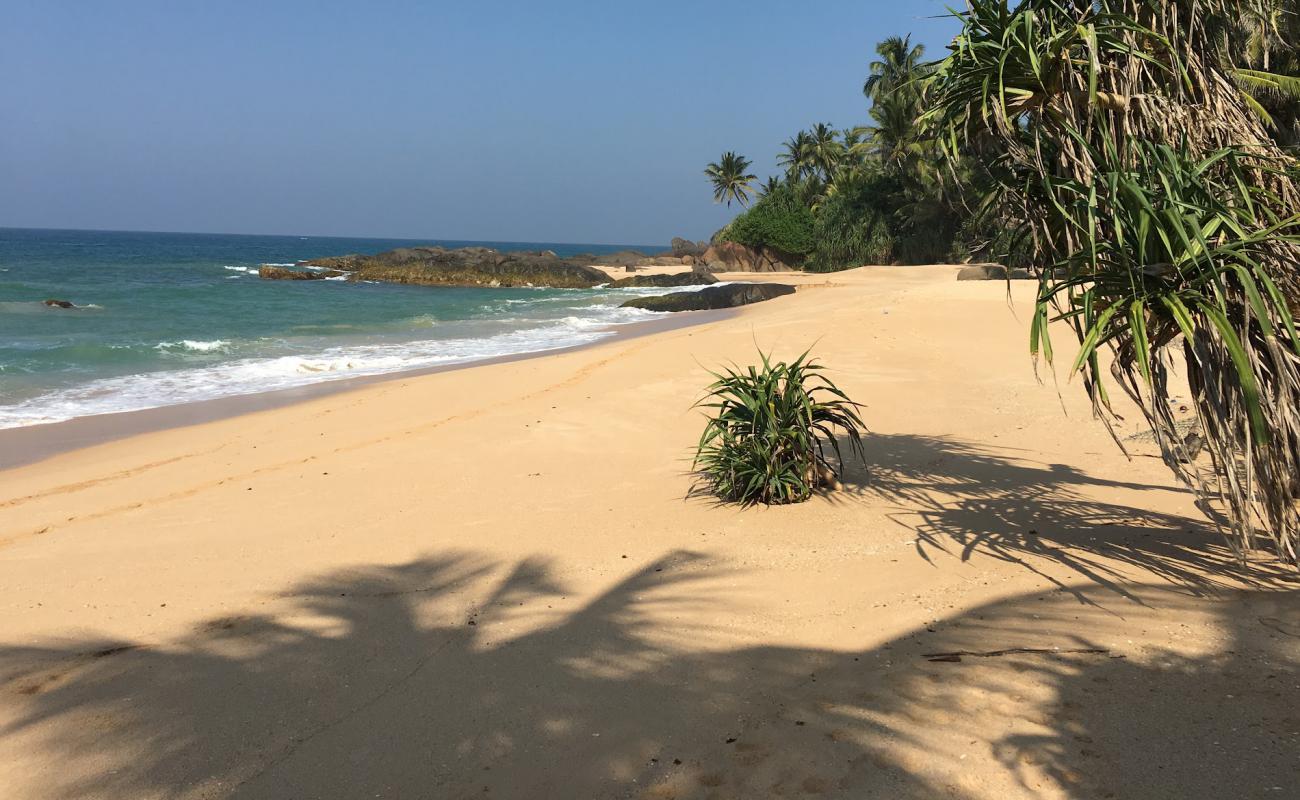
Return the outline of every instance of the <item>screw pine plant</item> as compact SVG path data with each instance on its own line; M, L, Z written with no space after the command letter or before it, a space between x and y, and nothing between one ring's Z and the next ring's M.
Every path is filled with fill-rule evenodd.
M1255 3L1249 0L972 0L958 17L964 27L935 72L928 122L937 123L952 163L969 153L979 157L994 179L981 203L1013 230L1042 278L1030 349L1051 361L1048 319L1066 320L1082 345L1074 363L1104 420L1111 416L1099 348L1113 351L1111 373L1142 410L1155 432L1168 465L1220 513L1240 556L1267 540L1282 559L1300 565L1300 342L1293 317L1300 304L1300 182L1295 162L1275 145L1234 77L1228 31ZM1193 464L1169 408L1171 370L1185 367L1209 464Z
M716 379L697 406L712 411L699 442L693 466L721 500L746 504L786 504L807 501L819 487L836 485L835 473L826 455L833 451L836 461L842 463L841 436L854 456L863 458L862 435L865 428L854 403L824 373L824 368L805 352L792 362L776 362L760 351L761 366L712 372Z

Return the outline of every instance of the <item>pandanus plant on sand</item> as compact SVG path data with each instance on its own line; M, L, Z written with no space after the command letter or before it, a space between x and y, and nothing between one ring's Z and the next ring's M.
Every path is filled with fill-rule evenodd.
M1300 194L1294 162L1275 145L1233 74L1229 34L1250 0L1032 0L1009 6L1004 0L969 0L961 28L929 87L935 105L924 121L937 125L951 160L979 157L993 177L981 207L1000 216L1038 267L1040 291L1030 339L1033 354L1053 360L1047 323L1064 319L1081 345L1073 362L1103 419L1113 419L1103 364L1109 360L1111 377L1137 403L1153 429L1168 465L1200 494L1242 557L1265 540L1285 561L1300 562L1300 343L1293 317L1300 305ZM1171 409L1171 373L1185 367L1196 413L1197 434L1190 437Z
M807 501L818 488L834 488L840 484L833 467L843 462L841 436L852 454L862 458L862 423L855 404L825 374L825 369L806 353L790 362L775 362L760 351L760 367L730 368L714 373L715 380L697 406L712 410L699 443L694 465L719 499L747 504L783 504ZM827 456L834 452L834 464Z

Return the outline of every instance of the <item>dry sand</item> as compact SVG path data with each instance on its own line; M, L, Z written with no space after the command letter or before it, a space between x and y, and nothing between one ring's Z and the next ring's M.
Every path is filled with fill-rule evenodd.
M1292 574L1263 560L1239 571L1192 502L1148 451L1126 460L1090 415L1079 387L1037 383L1025 350L1032 286L994 283L955 283L953 267L864 269L832 276L800 276L801 292L714 322L557 355L378 383L284 408L110 442L0 474L0 795L7 800L74 798L1085 798L1294 797L1300 794L1300 599ZM872 425L867 464L848 470L846 491L796 507L740 509L687 498L689 450L702 425L691 404L707 381L706 366L753 359L755 342L786 357L813 345ZM931 662L925 654L1060 648Z

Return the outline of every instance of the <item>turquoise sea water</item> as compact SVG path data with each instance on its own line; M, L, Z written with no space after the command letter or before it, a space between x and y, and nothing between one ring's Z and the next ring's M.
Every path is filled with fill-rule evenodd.
M656 293L652 290L461 289L349 283L329 280L305 282L261 281L256 274L259 265L350 253L372 253L418 243L404 240L0 229L0 428L47 423L92 414L139 409L303 385L314 382L471 361L582 344L610 335L610 326L652 318L650 313L616 307L628 296ZM654 247L421 240L418 244L481 245L503 250L552 250L561 255ZM69 310L44 307L45 298L68 299L80 308Z

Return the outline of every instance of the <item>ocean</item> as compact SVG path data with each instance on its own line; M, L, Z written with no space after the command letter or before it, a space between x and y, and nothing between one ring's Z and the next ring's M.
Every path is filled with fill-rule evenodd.
M353 253L374 253L409 245L486 246L501 250L552 250L561 256L632 249L650 252L663 247L544 243L522 243L7 229L0 228L0 429L50 423L89 415L135 410L300 386L312 383L460 363L586 344L611 335L614 326L654 318L650 312L617 308L624 299L668 290L442 288L337 281L263 281L257 277L258 265ZM70 300L77 309L49 308L44 299Z

